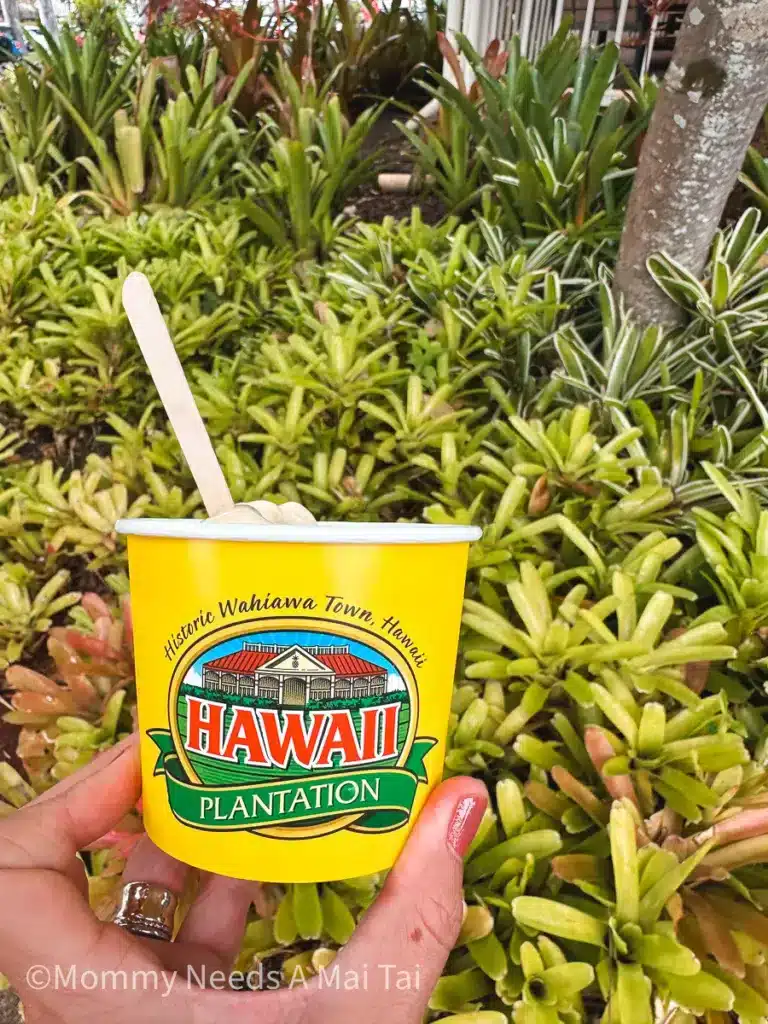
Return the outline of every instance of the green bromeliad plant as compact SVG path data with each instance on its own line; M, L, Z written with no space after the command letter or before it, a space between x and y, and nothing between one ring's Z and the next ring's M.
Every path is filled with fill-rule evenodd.
M0 138L0 192L11 186L16 193L34 195L43 181L58 180L68 163L60 148L64 140L60 114L56 111L54 98L51 91L41 88L34 70L23 64L16 64L0 83L0 127L2 131Z
M347 119L356 108L361 90L371 97L370 109L355 117L351 135L358 140L353 155L373 125L374 98L382 88L394 93L422 59L437 64L436 29L441 18L432 0L421 14L396 0L385 9L338 2L325 4L310 0L284 8L252 2L239 14L204 0L195 0L181 13L150 20L145 40L139 42L120 13L111 8L89 17L84 27L66 23L54 39L44 28L40 39L32 41L33 58L4 72L0 86L0 190L33 195L42 184L125 214L147 202L190 206L221 195L238 196L242 190L240 176L222 173L240 159L255 177L275 138L259 135L260 117L276 115L276 125L292 93L313 82L324 102L333 99ZM327 173L335 180L334 192L354 189L357 178L329 116L327 132L321 132ZM274 191L262 178L262 192Z
M282 246L292 243L300 254L326 252L339 233L342 222L340 215L344 198L372 176L376 156L361 152L382 108L372 108L362 113L352 125L344 115L339 97L326 90L318 92L313 79L306 80L301 89L286 64L279 62L276 81L281 92L276 92L278 119L266 118L264 133L268 143L265 159L258 164L250 160L237 164L246 195L241 204L243 213L272 244Z
M651 271L682 308L680 329L638 331L612 297L609 257L650 96L632 86L611 108L594 102L615 73L615 52L582 55L565 34L532 65L516 54L477 61L478 88L449 94L442 169L473 194L463 208L483 216L426 225L418 209L402 222L355 223L343 203L371 168L363 143L377 111L350 125L335 91L274 61L270 116L261 135L245 131L211 53L178 57L187 70L135 63L115 111L99 97L61 89L83 124L50 87L24 96L40 117L34 131L7 131L0 146L10 197L0 205L0 646L26 779L0 761L0 814L8 814L132 730L135 700L128 605L104 596L126 594L125 555L113 529L118 516L202 516L198 495L159 407L120 304L121 284L131 269L142 269L154 285L234 497L303 501L322 519L476 523L484 529L471 554L446 770L483 778L492 803L466 859L465 922L430 1004L430 1019L465 1024L689 1023L768 1019L768 838L765 695L768 678L768 451L764 332L766 232L754 210L720 233L700 280L660 256ZM250 917L238 967L278 963L285 979L329 966L384 880L378 876L322 886L268 887ZM141 823L134 816L88 854L93 904L104 911ZM79 197L34 187L78 157ZM86 129L102 116L109 144L101 153Z
M764 1017L765 867L768 849L762 713L730 688L741 677L761 688L766 679L762 582L766 521L750 491L709 470L730 512L693 508L691 535L679 534L669 495L647 496L644 459L630 454L638 429L613 434L584 406L542 423L512 415L510 451L469 460L459 473L481 480L473 515L486 529L472 556L457 684L449 729L448 772L480 774L492 791L492 806L467 857L465 925L430 1004L435 1015L481 1011L520 1021L579 1021L605 1009L609 1020L651 1021L652 998L695 1015L733 1010L746 1021ZM57 668L49 677L20 665L7 672L14 690L12 720L24 726L20 751L36 786L45 787L85 762L132 724L133 680L125 630L95 597L87 598L73 628L52 630L47 646ZM330 964L382 879L273 890L271 907L249 925L240 962L278 957L287 981L295 970L312 973ZM62 502L53 476L44 484L49 503L90 520L82 501L100 494L89 485ZM19 803L22 784L5 770L2 783L6 801ZM411 380L404 380L413 417L425 401ZM341 458L316 472L340 483ZM109 528L105 498L98 507L106 522L88 526L98 533ZM125 460L136 439L122 426ZM112 837L114 844L130 843L130 834ZM280 442L301 448L300 435ZM357 481L364 492L372 476Z
M465 861L465 924L430 1003L434 1015L497 1014L498 1020L576 1022L604 1012L608 1021L653 1021L655 1001L693 1016L733 1011L744 1021L760 1020L768 1011L763 965L768 923L764 908L768 839L763 752L765 726L759 713L745 716L720 682L737 661L765 681L761 627L750 621L752 648L736 649L734 627L746 631L742 615L665 579L665 572L687 562L679 541L658 529L626 535L595 531L590 541L563 513L540 512L535 478L519 475L497 505L473 560L449 734L448 773L469 772L486 779L493 801ZM21 666L10 669L15 721L24 726L20 751L36 785L43 788L85 762L131 725L132 671L126 630L94 596L88 596L73 628L52 630L48 644L59 674L48 678ZM263 959L280 962L286 983L297 970L312 974L329 965L382 881L372 878L319 886L276 887L248 927L239 963L246 969ZM620 466L605 474L616 456L608 451L573 483L608 491L634 467ZM509 537L547 520L530 550L509 560L488 559L489 552L506 553ZM23 784L6 769L0 781L7 802L23 803ZM723 580L729 570L705 542L693 547ZM131 830L111 837L114 851L131 844ZM749 520L752 505L745 493L737 513ZM753 541L762 551L763 513ZM590 503L595 493L566 500Z
M653 86L640 86L625 72L625 90L603 110L602 100L618 73L618 49L610 44L599 52L581 51L567 19L533 62L521 56L519 39L513 39L506 53L494 42L482 60L463 37L459 37L461 53L469 62L476 80L470 88L466 83L458 53L443 39L442 50L451 67L454 82L438 74L426 87L442 106L438 128L424 127L423 139L407 126L402 128L418 152L420 165L451 209L462 209L486 191L499 206L507 229L516 233L559 230L598 246L607 238L616 235L633 174L635 141L643 131L653 103Z
M59 569L89 564L105 575L121 571L123 555L111 532L117 514L193 515L200 505L176 444L156 406L120 302L121 283L131 267L144 268L153 283L236 498L303 501L324 518L409 518L497 524L472 556L493 585L510 581L516 559L542 550L557 535L557 555L574 547L561 530L577 528L594 577L608 587L613 560L599 554L608 539L627 551L647 533L676 550L702 531L691 509L704 509L722 521L720 549L733 562L737 580L752 578L733 545L752 557L754 517L737 510L743 488L766 495L766 412L756 388L741 388L735 365L707 375L699 363L713 359L706 345L687 350L674 332L656 343L646 382L635 391L652 341L632 333L610 296L609 277L584 247L553 233L532 246L521 246L488 221L427 227L416 212L408 222L350 226L330 245L323 264L297 259L290 248L271 249L236 204L220 204L214 213L159 211L120 218L83 217L45 192L0 203L0 230L7 241L0 262L0 331L7 344L0 365L0 400L6 416L8 445L2 448L1 557L28 564L40 586ZM703 557L691 555L670 570L666 583L716 597ZM502 527L508 507L531 518Z

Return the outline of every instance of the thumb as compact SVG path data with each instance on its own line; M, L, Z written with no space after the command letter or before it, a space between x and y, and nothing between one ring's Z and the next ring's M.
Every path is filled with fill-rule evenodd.
M403 852L376 901L337 960L342 978L347 971L365 976L366 989L346 992L345 1005L349 1020L354 1019L354 1000L359 999L360 1018L370 1024L380 1021L421 1021L428 1001L458 936L463 916L462 884L463 856L475 834L489 802L484 784L470 778L454 778L437 788L424 809Z
M140 775L137 738L135 734L97 757L93 762L0 823L0 868L45 868L60 870L67 868L76 853L105 834L135 806L140 794Z

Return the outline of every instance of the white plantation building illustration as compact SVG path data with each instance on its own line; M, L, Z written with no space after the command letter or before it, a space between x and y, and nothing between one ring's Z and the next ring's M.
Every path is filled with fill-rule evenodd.
M303 646L298 645L284 646L260 643L244 642L242 649L202 664L202 683L207 688L237 695L269 698L285 706L304 706L311 700L361 697L384 694L387 688L388 670L349 652L349 645Z

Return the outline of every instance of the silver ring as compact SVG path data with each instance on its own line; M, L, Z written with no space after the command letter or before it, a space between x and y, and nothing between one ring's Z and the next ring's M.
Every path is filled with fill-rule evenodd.
M119 905L113 916L113 923L127 930L137 936L167 941L171 940L173 933L175 911L178 903L177 895L162 885L138 881L127 883L123 886Z

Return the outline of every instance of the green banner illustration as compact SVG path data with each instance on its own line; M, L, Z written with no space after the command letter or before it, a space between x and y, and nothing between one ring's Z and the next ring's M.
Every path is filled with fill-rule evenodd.
M165 775L170 806L177 819L188 826L208 831L256 830L270 826L306 826L322 820L354 814L363 816L351 827L356 832L385 832L401 827L409 818L419 784L428 780L424 759L437 742L432 738L415 739L405 765L398 767L370 767L313 774L302 778L289 778L237 785L211 786L190 781L177 754L170 731L155 729L147 733L161 751L154 774Z

